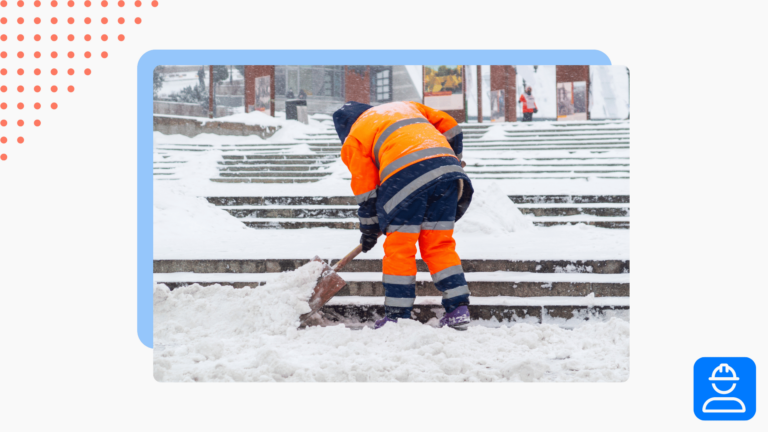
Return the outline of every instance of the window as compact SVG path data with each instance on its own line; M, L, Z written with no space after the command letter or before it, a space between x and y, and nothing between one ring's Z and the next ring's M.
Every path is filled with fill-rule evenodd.
M379 68L372 68L372 81L371 90L373 102L379 103L383 103L392 101L392 67L381 67Z

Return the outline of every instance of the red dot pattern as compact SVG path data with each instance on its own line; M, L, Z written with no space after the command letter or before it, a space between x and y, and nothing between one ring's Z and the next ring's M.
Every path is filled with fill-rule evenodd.
M44 24L42 19L50 19L50 25L58 25L60 19L65 21L69 25L74 26L79 18L73 16L42 18L34 17L18 17L14 18L0 17L0 22L4 25L14 19L20 25L24 25L26 20L31 20L36 25ZM52 32L41 31L36 28L39 33L27 34L18 33L12 34L0 34L0 41L5 42L14 37L19 42L23 42L32 35L33 42L41 42L44 37L49 37L51 42L58 42L59 34ZM0 75L14 77L12 72L16 71L16 76L22 76L31 71L37 76L41 76L43 72L40 67L31 68L17 67L11 63L10 67L6 66L0 69ZM80 69L85 76L91 76L93 72L90 68L79 69L67 66L63 68L50 68L51 76L59 76L59 69L67 73L61 75L65 78L75 76ZM15 121L16 126L23 127L30 121L36 127L42 126L42 119L10 119L11 125ZM9 140L15 138L17 143L22 144L26 141L22 135L11 137L0 137L0 142L5 145ZM66 32L64 36L68 42L76 42L76 31L69 30L73 33ZM105 26L109 24L109 18L105 16L93 18ZM76 86L65 83L60 83L70 93L74 93ZM15 86L17 93L23 93L26 88L22 85L17 85L10 83L12 90ZM121 25L125 24L131 17L116 17L117 23ZM96 36L105 42L109 41L110 36L108 32ZM43 57L40 51L28 50L26 54L33 52L35 60ZM112 3L123 9L129 1L122 0ZM126 40L126 34L110 35L121 42ZM64 2L68 8L76 8L77 2L73 0ZM25 107L24 102L13 102L19 111L23 111ZM110 6L109 1L104 0L96 2L105 9ZM44 105L40 102L34 102L33 106L35 110L41 110ZM16 51L16 57L22 60L25 56L25 51ZM94 19L90 17L83 17L83 23L90 25ZM107 50L99 51L102 59L107 59L109 55ZM58 85L50 85L51 93L58 93L59 89ZM37 9L43 6L42 1L38 0L32 2ZM49 56L53 59L58 59L58 51L51 51ZM57 102L51 102L49 107L53 110L57 110L59 106ZM82 3L87 9L92 6L93 1L87 0ZM143 22L141 17L133 17L134 22L137 26ZM0 84L0 92L4 93L8 92L8 86ZM49 5L55 9L60 3L55 0L51 0ZM68 58L74 59L75 51L65 51ZM40 85L33 85L34 92L39 93L43 90ZM7 59L9 54L5 51L0 51L0 58ZM1 119L0 124L4 127L9 126L9 120ZM84 51L84 57L89 60L93 54L89 51ZM0 108L5 111L9 105L5 102L0 102ZM142 1L134 1L134 6L138 8L144 5ZM15 2L19 8L25 6L25 2L21 0ZM84 34L84 40L90 43L92 35ZM0 6L4 7L8 5L8 0L0 0ZM158 7L159 1L150 1L151 7ZM0 154L0 160L4 161L8 159L7 154Z

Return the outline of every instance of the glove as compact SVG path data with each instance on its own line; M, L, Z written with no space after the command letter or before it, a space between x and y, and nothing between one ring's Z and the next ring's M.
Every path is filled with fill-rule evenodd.
M533 113L537 113L538 111L538 109L536 108L534 108Z
M360 242L362 245L362 253L366 253L370 250L376 245L378 237L379 237L380 233L363 233L361 237Z

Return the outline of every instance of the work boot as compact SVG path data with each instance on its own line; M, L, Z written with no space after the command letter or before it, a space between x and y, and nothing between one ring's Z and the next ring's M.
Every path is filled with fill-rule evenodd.
M467 305L463 305L458 307L450 313L447 313L440 319L439 324L440 327L448 326L457 330L466 330L470 321L470 316Z
M393 322L396 323L398 319L393 319L389 317L385 317L381 319L376 321L375 324L374 329L378 329L382 327L389 322Z

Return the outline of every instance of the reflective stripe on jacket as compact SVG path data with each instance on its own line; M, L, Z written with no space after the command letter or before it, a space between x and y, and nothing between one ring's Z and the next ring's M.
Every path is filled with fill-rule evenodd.
M436 182L461 179L465 180L465 192L459 200L457 211L457 220L466 211L473 192L469 181L460 164L462 134L460 126L450 115L414 102L395 102L370 108L363 112L353 124L343 144L341 153L342 159L352 174L352 189L360 208L361 230L374 230L373 218L377 217L378 229L384 231L392 218L400 209L408 205L412 197Z

